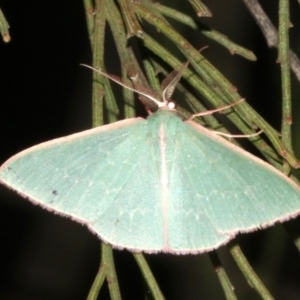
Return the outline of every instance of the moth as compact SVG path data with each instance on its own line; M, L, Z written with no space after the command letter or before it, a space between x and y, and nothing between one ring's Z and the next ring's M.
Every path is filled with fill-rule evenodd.
M49 210L84 224L102 240L116 248L151 253L162 252L174 254L194 254L213 250L226 243L238 234L247 232L270 226L276 222L282 222L298 215L300 211L300 189L294 182L270 165L231 143L210 130L190 120L184 121L178 116L176 110L169 106L169 100L181 75L179 71L176 76L169 76L163 83L162 99L157 99L153 94L126 86L157 104L158 110L145 119L139 117L124 120L39 144L16 154L0 167L0 182L29 200ZM123 85L117 78L97 70L103 75Z

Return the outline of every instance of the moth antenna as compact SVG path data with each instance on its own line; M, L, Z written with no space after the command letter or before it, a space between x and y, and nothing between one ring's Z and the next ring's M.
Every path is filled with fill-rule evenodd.
M156 98L148 93L138 90L128 85L121 81L121 80L119 77L105 73L106 72L101 71L101 69L97 69L85 64L80 64L80 65L88 68L102 75L120 85L127 89L137 93L145 97L146 97L152 101L157 104L158 107L163 107L167 105L163 102L158 101Z
M171 97L172 96L175 89L183 74L187 67L190 62L191 61L188 61L182 65L179 69L180 70L173 70L163 81L161 87L163 91L162 92L163 103L164 101L166 104Z
M162 97L164 102L167 103L168 101L171 97L174 91L184 72L187 68L192 59L191 57L188 61L181 65L182 66L178 69L173 70L163 81L161 85L162 93ZM208 46L204 46L206 47L203 47L198 51L199 53L205 49L209 47Z

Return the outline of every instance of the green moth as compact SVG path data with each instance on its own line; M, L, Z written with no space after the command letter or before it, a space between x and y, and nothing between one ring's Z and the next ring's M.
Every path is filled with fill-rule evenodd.
M222 138L213 132L190 120L183 122L177 115L175 110L168 108L167 102L180 75L166 79L162 102L151 95L141 91L137 92L157 103L161 107L146 119L140 118L128 119L43 143L25 150L9 159L0 169L0 182L32 201L50 210L73 219L84 224L104 241L115 247L151 253L162 252L177 254L199 253L215 249L227 242L240 232L248 232L286 220L299 214L300 210L300 189L293 181L268 164ZM99 71L105 76L120 83L116 78Z

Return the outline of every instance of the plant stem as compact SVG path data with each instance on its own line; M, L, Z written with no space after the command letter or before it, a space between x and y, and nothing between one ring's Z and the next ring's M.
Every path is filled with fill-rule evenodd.
M95 15L95 24L93 38L93 68L102 68L104 65L104 55L105 19L106 21L105 12L104 1L100 0L96 0ZM102 76L96 72L93 72L93 84L92 99L93 121L93 127L103 125L103 103L104 91L103 76Z
M121 300L121 296L118 281L114 263L113 255L113 251L110 245L109 245L102 243L103 259L103 263L108 265L106 277L110 294L112 300Z
M133 255L137 262L145 280L151 292L154 299L157 300L163 300L165 299L148 265L142 253L133 253Z
M139 35L143 33L143 31L138 21L134 12L133 5L131 1L125 0L118 0L122 14L123 18L127 31L127 38L128 38L134 35Z
M279 37L278 52L279 56L278 60L280 64L281 68L282 95L282 123L281 127L282 141L285 146L289 152L292 152L291 137L291 125L292 121L291 110L291 90L290 73L289 50L289 27L290 23L289 14L289 0L279 0ZM284 171L287 175L291 171L289 166L286 162L284 165Z
M86 14L86 20L87 24L88 34L90 40L90 44L93 45L93 41L94 25L94 5L92 0L83 0L85 10Z
M100 290L102 286L107 273L108 266L104 263L105 259L104 257L105 251L103 251L103 247L106 245L103 243L101 243L102 248L101 255L101 261L99 269L89 293L87 300L97 300Z
M227 274L220 261L216 251L213 251L209 253L209 255L210 259L214 267L216 273L218 277L224 293L227 300L236 300L237 298L234 292L234 289L232 284Z
M250 286L254 288L260 295L264 300L274 300L273 296L272 296L268 290L254 271L240 248L236 243L237 242L233 241L228 244L230 252L237 264L240 269L244 275Z
M202 34L213 40L229 50L231 54L237 54L249 60L253 61L257 60L257 59L253 52L233 42L227 37L219 32L204 25L198 21L194 21L194 19L187 15L181 12L158 3L154 3L153 6L160 12L164 15L174 19L196 30L199 30L201 34Z
M105 274L106 276L111 299L116 300L121 300L121 297L116 274L111 246L101 242L102 248L101 263L99 271L95 279L89 294L88 297L89 300L96 300L103 283ZM105 28L106 19L105 6L105 0L95 0L95 16L93 36L90 36L90 40L92 44L93 54L93 67L104 69L104 50ZM110 89L110 85L105 78L96 72L93 72L93 87L92 98L93 120L93 127L103 125L103 111L104 85L106 92L106 101L109 106L111 102L114 101L114 97ZM86 2L85 5L90 5L91 3Z
M269 47L278 47L278 34L276 29L262 8L258 0L243 0L246 6L247 7L257 23L266 39L267 43ZM289 51L290 57L290 64L291 68L295 75L298 81L300 81L300 63L299 59L295 53L291 50Z

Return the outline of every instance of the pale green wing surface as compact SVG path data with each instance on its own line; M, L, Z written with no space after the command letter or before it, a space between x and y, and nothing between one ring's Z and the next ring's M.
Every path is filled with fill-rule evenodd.
M170 170L168 234L170 251L202 252L216 248L231 239L239 232L246 232L270 225L277 221L283 221L300 213L300 194L299 187L288 178L268 164L223 139L212 132L193 122L185 123L181 122L177 124L176 140L168 141L174 158Z
M0 179L3 183L12 188L31 200L41 204L47 208L69 216L76 220L86 224L104 240L120 248L124 247L137 250L158 251L162 249L163 242L163 231L158 170L154 158L152 140L147 138L148 129L146 120L140 119L132 119L97 128L67 137L58 139L35 146L16 155L3 165L0 171Z
M117 247L150 252L162 251L172 253L194 253L207 251L218 247L234 237L237 233L251 231L297 215L300 210L300 195L298 186L274 168L202 127L192 122L184 123L170 111L162 109L147 119L134 119L123 121L38 145L22 152L6 162L0 169L0 181L16 190L24 196L46 207L84 223L104 240Z

